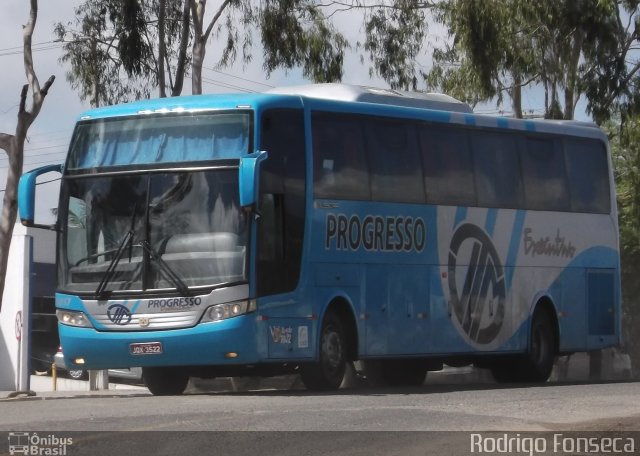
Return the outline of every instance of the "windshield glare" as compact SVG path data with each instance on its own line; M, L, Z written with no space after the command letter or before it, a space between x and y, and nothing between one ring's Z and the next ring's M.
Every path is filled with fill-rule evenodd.
M126 290L174 289L176 285L149 252L140 247L145 240L167 266L189 287L223 284L245 280L245 262L247 239L247 221L239 207L237 170L214 170L216 171L176 172L109 177L73 178L65 180L66 221L61 248L61 286L70 291L95 292L120 246L124 245L124 251L117 262L115 271L106 287L105 291ZM126 238L130 230L132 234L130 243Z
M202 161L225 158L237 158L249 152L250 124L250 112L235 112L233 113L210 113L152 116L129 118L103 119L79 124L76 129L66 168L71 171L89 168L194 161Z

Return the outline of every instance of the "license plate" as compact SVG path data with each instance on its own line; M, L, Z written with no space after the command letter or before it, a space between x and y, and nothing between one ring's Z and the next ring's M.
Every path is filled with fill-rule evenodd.
M134 343L130 344L130 353L133 355L142 355L163 354L163 347L161 342L150 342L148 343Z

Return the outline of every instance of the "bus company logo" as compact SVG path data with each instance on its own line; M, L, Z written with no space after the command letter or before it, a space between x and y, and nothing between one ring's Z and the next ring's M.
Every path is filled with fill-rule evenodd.
M448 285L454 314L463 332L474 342L480 344L489 344L497 337L503 324L505 309L506 288L504 270L496 249L490 237L482 229L475 225L467 223L460 226L453 235L450 246L448 262ZM461 281L457 273L462 267L457 264L465 265L466 272Z
M22 432L9 432L8 438L9 448L9 452L10 456L19 455L58 456L63 456L67 455L68 446L73 445L73 438L63 438L52 435L40 436L36 433Z
M129 324L132 318L131 312L125 305L119 304L113 304L108 307L107 314L110 321L117 325L123 326Z

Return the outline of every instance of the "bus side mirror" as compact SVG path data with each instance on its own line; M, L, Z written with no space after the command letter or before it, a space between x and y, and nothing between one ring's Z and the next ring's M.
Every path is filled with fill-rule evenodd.
M35 213L35 203L36 181L39 176L50 172L55 172L62 173L62 165L49 165L38 168L23 174L20 179L18 187L18 209L20 218L22 224L28 227L34 227L38 228L53 229L48 225L40 225L34 223Z
M247 155L240 158L239 173L239 195L241 207L249 207L255 205L257 201L259 188L259 174L261 163L268 157L267 152L263 151L259 151L252 154Z

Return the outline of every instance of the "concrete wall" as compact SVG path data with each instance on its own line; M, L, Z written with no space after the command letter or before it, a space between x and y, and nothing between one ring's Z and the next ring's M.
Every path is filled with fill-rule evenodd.
M14 229L13 237L10 250L8 267L0 317L0 390L5 391L25 390L29 388L29 370L30 312L30 277L34 270L32 266L33 260L42 263L55 263L55 233L50 231L29 229L17 224ZM20 313L22 317L21 323L16 319ZM18 342L17 332L21 333L21 340Z

